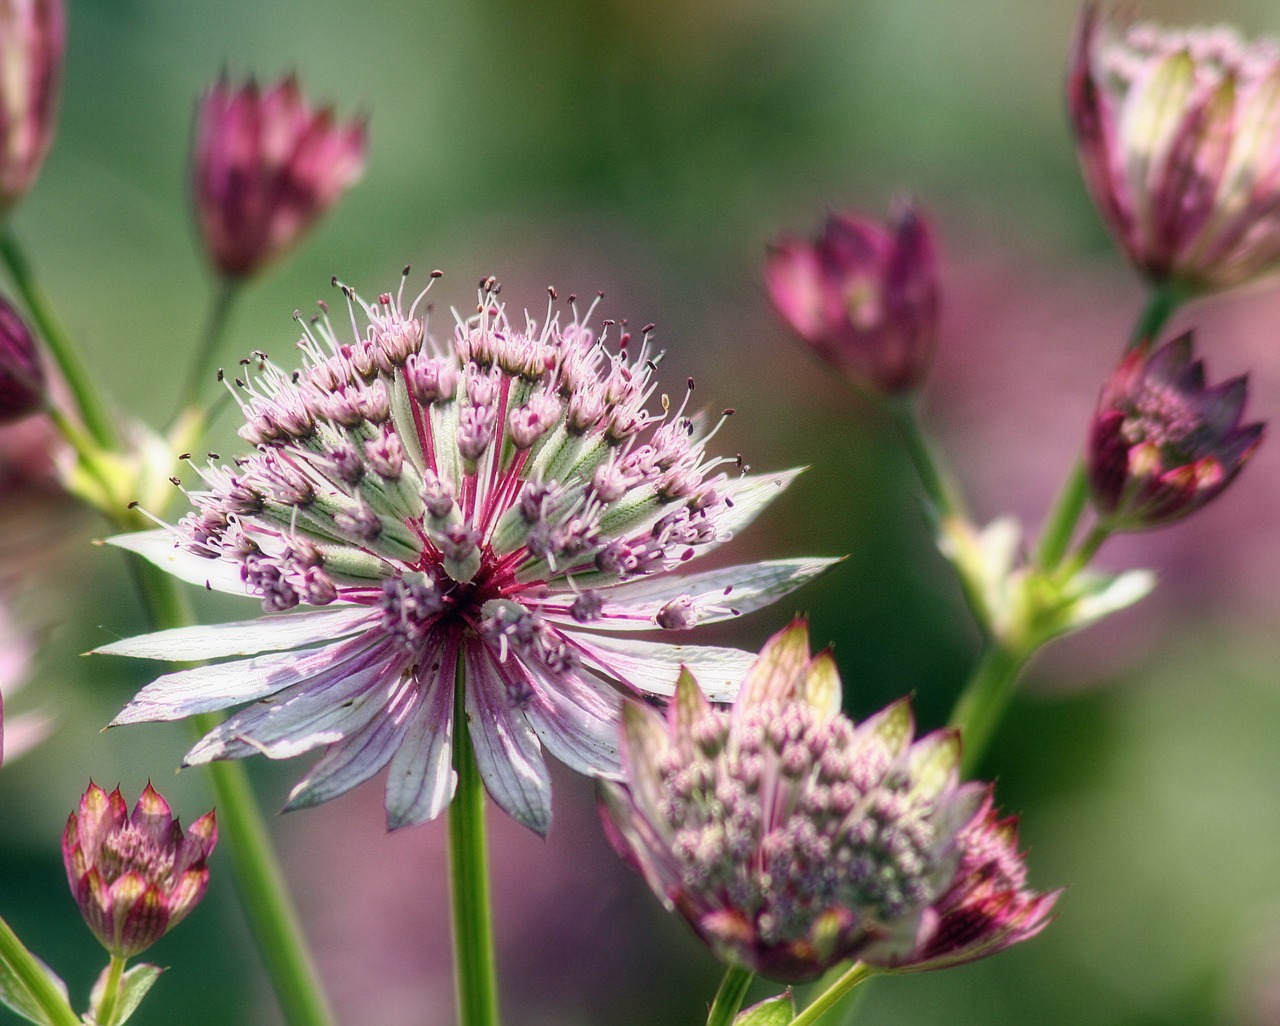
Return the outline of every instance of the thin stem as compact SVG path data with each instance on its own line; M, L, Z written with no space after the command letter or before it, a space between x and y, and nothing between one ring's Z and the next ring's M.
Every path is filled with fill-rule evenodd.
M1103 524L1096 524L1062 568L1059 575L1062 580L1068 581L1088 565L1101 546L1112 533L1111 529Z
M455 685L455 707L453 729L453 759L458 785L449 809L449 860L453 923L456 1002L460 1026L496 1026L498 1019L496 972L493 942L484 808L485 791L474 756L465 709L465 676L464 655L459 651Z
M115 1026L116 1008L119 996L120 987L127 959L113 954L110 960L107 979L103 989L102 998L94 1016L99 1026Z
M226 277L219 277L203 332L195 357L190 365L185 385L180 393L180 401L174 419L186 408L198 404L200 391L225 332L233 305L240 292L241 281Z
M1030 656L1030 652L1014 651L995 641L989 643L955 705L948 725L960 730L963 747L962 774L968 777L980 763L986 748L1009 703L1018 675Z
M79 415L92 438L101 448L118 449L119 443L117 431L108 409L78 349L56 315L52 305L37 281L32 268L10 227L6 224L0 230L0 256L70 390Z
M790 1026L813 1026L828 1012L832 1010L848 992L874 974L875 969L860 962L855 962L848 970L791 1021Z
M754 978L754 974L751 970L731 965L726 970L709 1012L706 1026L731 1026L740 1009L746 994Z
M289 1026L332 1026L335 1022L291 900L290 893L244 765L237 761L216 761L205 766L214 793L221 838L229 850L245 916ZM154 625L163 629L192 623L186 594L174 578L139 560L130 559L134 575ZM193 731L200 737L218 724L217 715L206 714L190 719Z
M40 1009L53 1026L81 1026L81 1021L57 986L38 961L22 943L6 922L0 917L0 962L6 964L31 999Z
M930 445L921 428L915 396L885 398L881 403L898 429L923 489L940 517L966 517L965 503L955 483Z
M1147 296L1146 302L1135 326L1129 342L1128 350L1132 350L1145 342L1153 341L1179 306L1191 298L1191 294L1171 282L1153 286Z

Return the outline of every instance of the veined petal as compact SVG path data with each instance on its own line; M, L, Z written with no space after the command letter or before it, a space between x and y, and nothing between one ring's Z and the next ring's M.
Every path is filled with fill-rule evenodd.
M388 774L385 803L389 830L433 819L439 815L453 798L458 777L452 766L456 661L456 645L445 645L434 675L419 673L419 688L425 691L411 719L407 722L404 739L392 760Z
M728 480L719 490L729 501L708 511L708 516L716 528L716 541L699 548L699 554L706 553L731 538L739 531L746 527L773 501L781 495L806 468L799 467L768 474L746 475Z
M618 724L621 713L622 698L617 689L583 670L544 677L529 667L535 698L524 708L524 713L546 749L557 759L573 770L591 776L617 779L621 777L621 766L618 748ZM508 672L512 662L500 666L501 671Z
M673 696L680 666L686 666L694 675L708 700L722 703L732 701L743 678L756 657L754 653L723 647L673 644L630 638L619 638L573 631L565 635L588 662L608 676L622 680L642 691L664 697Z
M173 532L162 528L152 530L116 535L105 539L106 543L135 553L170 574L186 582L222 593L253 597L255 593L247 587L238 564L222 560L198 556L179 547Z
M119 640L93 650L92 654L105 654L164 660L194 661L300 648L323 641L340 639L380 619L381 611L365 606L345 606L340 608L262 617L255 620L177 628Z

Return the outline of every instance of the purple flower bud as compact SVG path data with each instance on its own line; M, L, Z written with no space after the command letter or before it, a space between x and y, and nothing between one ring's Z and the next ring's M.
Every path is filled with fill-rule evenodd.
M1244 375L1212 388L1206 385L1202 362L1192 359L1193 338L1189 332L1151 352L1144 346L1129 353L1104 387L1088 436L1088 467L1094 503L1105 522L1115 530L1138 530L1161 526L1189 514L1222 492L1234 479L1260 442L1264 424L1240 425L1247 389Z
M314 111L301 94L296 79L291 75L264 92L252 81L239 88L222 79L203 96L199 109L193 164L193 186L200 228L212 263L227 278L248 278L289 248L363 175L367 127L362 120L338 125L331 107Z
M45 379L36 343L27 325L12 307L0 297L0 424L15 421L37 411L43 403L45 394Z
M207 861L218 836L213 811L201 817L184 833L165 800L148 784L130 815L118 787L110 794L92 782L67 822L62 841L63 856L72 892L90 929L113 957L131 957L151 946L190 912L202 898L208 883Z
M12 0L0 6L0 181L0 216L5 215L33 184L52 140L65 44L65 19L62 0Z
M1086 183L1103 217L1128 259L1147 279L1197 292L1226 289L1280 269L1280 121L1276 116L1280 74L1280 43L1266 38L1248 44L1227 27L1171 29L1149 23L1126 24L1089 5L1080 17L1068 77L1068 101Z
M915 388L923 379L935 346L938 303L937 254L930 229L907 202L897 203L887 228L864 218L843 214L830 215L819 238L813 242L784 237L769 249L764 275L774 304L789 326L821 357L860 386L892 395Z

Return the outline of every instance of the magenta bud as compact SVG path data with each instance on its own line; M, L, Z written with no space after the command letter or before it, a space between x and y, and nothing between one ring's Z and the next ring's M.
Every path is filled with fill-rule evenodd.
M200 230L211 261L220 273L229 278L248 278L295 244L364 172L367 129L363 119L337 124L332 107L314 110L303 97L295 78L291 75L264 92L252 81L238 88L222 79L205 94L199 106L193 162L193 186Z
M915 388L923 379L935 348L938 304L938 259L931 231L909 203L898 202L888 226L848 214L829 215L820 237L812 242L784 237L770 247L764 272L772 300L787 324L827 362L859 385L880 393L896 394Z
M21 317L4 299L0 297L0 424L16 421L41 409L45 395L45 378L37 346L30 330Z
M1145 345L1129 353L1104 388L1089 431L1088 468L1094 504L1105 523L1115 530L1140 530L1161 526L1186 516L1218 495L1231 483L1260 443L1263 423L1240 424L1248 387L1244 375L1212 387L1206 385L1202 361L1193 360L1193 338L1188 332L1152 352Z
M65 43L65 19L62 0L10 0L0 5L0 216L5 215L33 184L53 137Z

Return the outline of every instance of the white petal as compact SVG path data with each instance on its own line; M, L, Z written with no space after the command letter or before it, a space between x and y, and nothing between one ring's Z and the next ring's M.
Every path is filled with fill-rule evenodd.
M717 529L716 541L710 545L699 547L698 554L702 554L729 540L738 532L750 524L766 506L776 499L806 468L802 467L768 474L746 475L728 480L719 491L733 504L719 505L708 511L708 517Z
M536 698L524 708L525 715L549 752L568 767L586 775L618 779L622 776L619 752L622 697L615 687L581 670L574 672L543 676L531 670Z
M105 654L164 660L192 661L298 648L324 641L342 638L379 619L381 611L364 606L344 606L340 608L267 616L248 621L178 628L123 639L93 650L93 654Z
M242 596L252 596L241 576L239 564L221 559L200 557L177 546L175 533L170 529L159 528L151 530L113 536L104 540L109 544L133 552L181 580L215 591Z
M452 766L454 695L455 697L456 647L443 644L441 657L434 676L419 674L419 690L425 692L406 727L404 740L392 760L388 775L385 800L388 830L434 819L448 806L456 790L457 775Z
M755 653L722 647L672 644L629 638L616 638L579 632L566 632L571 642L594 665L609 676L617 678L644 692L665 697L673 695L680 666L686 666L697 680L702 691L712 702L731 702L755 657Z

